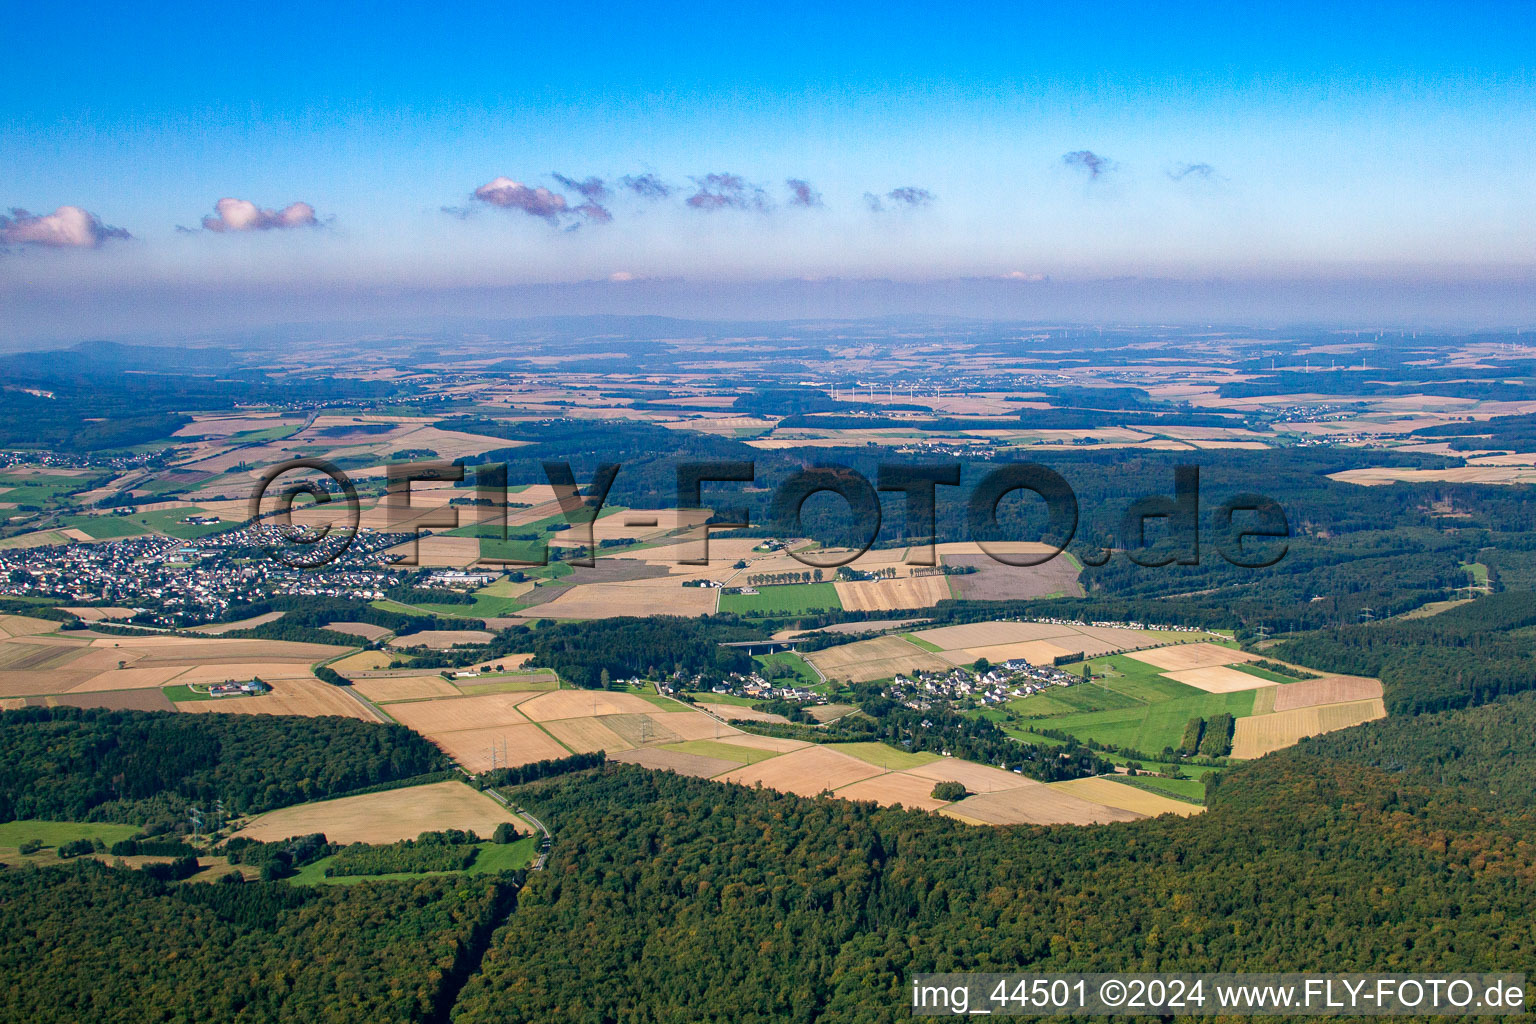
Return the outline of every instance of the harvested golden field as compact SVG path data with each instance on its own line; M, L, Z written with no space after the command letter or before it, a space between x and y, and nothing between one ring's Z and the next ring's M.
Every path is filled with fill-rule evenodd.
M344 688L332 686L311 677L307 679L283 679L271 683L273 690L264 696L230 697L199 701L184 701L176 704L176 710L189 713L219 713L349 717L372 721L376 719L363 704L346 693Z
M70 688L68 692L78 692L156 688L167 684L186 671L178 666L158 666L160 667L115 669L101 672Z
M720 777L721 781L734 782L749 786L759 784L783 792L812 796L883 773L880 769L852 757L818 746L812 746L734 770Z
M565 690L540 694L526 701L520 709L523 715L536 723L560 719L620 714L643 714L656 710L655 706L642 698L632 694L594 690Z
M1076 631L1070 626L1046 623L1001 621L992 621L943 627L919 631L912 634L918 639L945 650L953 650L1046 640L1070 636Z
M325 629L336 632L357 636L370 641L376 640L393 632L382 626L359 622L331 622L324 625Z
M168 683L219 682L229 679L313 679L308 666L335 654L337 649L323 645L271 641L157 636L105 637L82 630L72 635L30 632L40 620L12 617L6 628L18 633L0 640L0 697L151 688Z
M662 578L621 582L579 584L566 588L553 600L526 611L527 616L563 619L594 619L639 614L693 616L714 614L719 590L702 587L683 587L677 579Z
M635 764L654 770L671 771L679 774L702 778L711 778L739 766L738 762L652 747L610 752L609 760Z
M943 652L942 657L958 665L968 665L983 657L995 664L1021 658L1033 665L1053 665L1057 657L1080 652L1081 648L1074 646L1060 646L1069 642L1071 637L1055 641L1032 641L968 648Z
M45 634L57 631L61 624L57 621L18 615L0 615L0 638L4 638Z
M470 830L487 839L501 822L514 822L527 831L527 826L490 797L459 781L446 782L299 805L261 814L234 835L261 841L274 841L321 831L333 843L385 843L414 838L423 832L450 829Z
M683 712L679 713L661 712L657 709L653 709L648 716L658 727L670 730L685 740L716 738L717 731L720 735L735 734L737 730L721 724L709 716L700 712Z
M284 613L279 611L267 613L232 622L211 624L192 628L189 632L213 636L218 636L239 630L253 628L280 619Z
M578 753L587 753L601 750L610 752L628 749L633 745L604 724L601 719L566 719L548 723L545 728L563 744Z
M1332 675L1316 679L1284 684L1277 687L1273 711L1284 711L1319 705L1378 699L1382 697L1382 685L1378 679L1341 675Z
M431 734L426 737L471 773L485 772L493 767L493 748L496 767L506 767L569 756L569 750L534 724L529 723L490 726Z
M349 673L384 670L394 661L394 656L385 651L361 651L350 655L332 664L331 668L344 676L350 677Z
M1228 693L1277 686L1274 682L1225 666L1204 667L1164 673L1169 678L1211 693Z
M1126 656L1161 669L1174 671L1216 667L1257 660L1257 656L1238 650L1207 642L1198 642L1130 653Z
M984 794L1039 784L1019 774L952 757L905 769L907 773L935 782L944 781L960 782L973 793Z
M502 725L525 725L530 721L516 707L531 698L527 693L506 693L469 697L456 696L429 700L405 702L390 706L389 714L402 724L429 737L434 737L440 733Z
M492 640L492 634L482 630L427 630L398 637L387 645L393 648L404 649L418 647L425 647L431 650L447 650L460 645L482 645Z
M804 709L820 725L843 717L857 709L853 705L843 704L829 704L825 705L815 705Z
M1095 803L1031 780L1029 785L993 793L975 795L940 809L939 813L974 823L1001 825L1016 824L1071 824L1082 825L1137 820L1144 816L1134 812Z
M804 741L785 738L764 736L747 733L739 733L730 736L729 741L733 745L785 752L801 749L810 745Z
M226 663L268 662L310 665L334 656L339 650L334 646L286 641L251 639L196 638L167 636L147 636L92 639L91 646L95 649L114 652L112 657L133 659L141 668L150 663L178 663L188 665Z
M436 673L425 673L416 675L361 678L353 680L353 688L375 703L442 697L456 697L460 695L459 689Z
M276 680L315 680L307 663L275 663L257 661L248 663L219 663L207 665L196 665L181 672L170 681L176 684L202 684L223 682L229 680L248 680L258 677L269 682ZM147 667L143 661L137 667Z
M933 810L943 806L948 802L932 797L934 781L904 772L891 772L851 784L836 791L834 795L839 799L873 801L883 806L900 805L909 809Z
M1205 810L1202 806L1170 798L1104 777L1091 777L1049 784L1049 788L1093 802L1147 816L1155 816L1167 813L1188 817Z
M945 672L951 667L948 662L897 636L884 636L807 653L804 657L828 678L849 679L860 682L889 678L897 674L924 671Z
M559 689L558 676L552 671L525 670L512 674L494 674L456 679L454 684L462 692L469 695L498 692L521 692L550 691Z
M1491 465L1469 465L1461 467L1438 469L1414 469L1398 467L1378 467L1347 470L1328 475L1330 479L1367 486L1392 484L1400 482L1413 483L1447 482L1504 485L1536 483L1536 467L1528 466L1495 464Z
M781 715L774 714L760 711L754 708L730 704L711 704L709 709L717 716L728 720L753 721L771 723L787 723L788 719Z
M632 509L610 515L600 516L592 525L592 539L600 544L603 540L626 539L643 540L663 535L682 528L697 526L706 521L713 514L707 509ZM551 545L572 546L586 543L585 530L579 527L553 535L550 540Z
M1236 758L1254 758L1293 745L1302 738L1334 731L1386 717L1384 702L1379 698L1342 703L1312 706L1237 719L1231 755Z
M84 621L90 623L113 619L123 619L130 618L134 613L134 609L122 607L65 607L60 609L74 615ZM4 631L0 625L0 632Z
M620 736L630 745L638 747L680 742L685 738L664 726L667 716L655 716L648 714L619 714L603 716L600 721ZM731 734L737 731L733 727L714 723L719 732L710 736Z
M876 611L927 608L951 597L947 576L933 575L874 581L837 582L834 586L843 608L852 611Z
M403 555L408 559L415 557L421 567L448 568L465 568L476 562L480 556L480 541L473 537L459 537L437 533L419 538L419 553L415 542L408 541L389 549L389 553ZM369 512L363 512L362 524L377 529L408 529L409 525L389 526L382 512L377 518L377 523L371 523ZM422 508L421 515L427 514L430 510ZM296 515L294 521L300 521Z

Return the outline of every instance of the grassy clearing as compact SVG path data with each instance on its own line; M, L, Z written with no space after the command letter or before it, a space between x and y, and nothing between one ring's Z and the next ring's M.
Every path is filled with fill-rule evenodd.
M1128 785L1164 796L1196 804L1205 805L1205 785L1203 781L1194 779L1172 779L1142 775L1132 776L1114 775L1113 781Z
M373 881L407 880L441 875L462 874L468 875L487 874L524 868L535 859L541 835L535 833L508 844L482 843L477 846L478 852L472 865L464 872L437 871L414 873L392 873L376 875L356 875L328 877L324 874L325 868L335 860L334 856L323 858L304 867L288 880L293 884L306 885L350 885Z
M661 749L669 750L717 759L749 764L779 756L781 752L734 745L725 742L709 740L694 740L662 745Z
M126 839L139 832L138 826L100 823L85 823L45 820L20 820L0 823L0 850L13 851L23 843L35 840L40 841L45 848L52 848L64 843L80 839L100 839L109 846L114 842Z
M1198 695L1205 692L1168 678L1156 667L1124 656L1117 655L1088 662L1094 684L1144 703L1150 703Z
M842 609L834 584L824 582L816 583L779 585L761 587L756 594L721 594L719 608L721 612L745 615L796 615L822 609Z
M821 679L810 666L800 655L792 652L779 652L774 654L754 656L754 661L765 668L775 666L786 668L792 672L799 683L808 686L820 685Z
M941 759L938 755L927 752L908 752L877 742L829 744L828 748L851 756L872 765L890 770L902 770L930 763Z

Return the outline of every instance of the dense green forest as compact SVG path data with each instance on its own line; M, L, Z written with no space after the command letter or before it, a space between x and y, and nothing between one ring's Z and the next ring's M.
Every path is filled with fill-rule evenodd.
M970 828L934 815L880 810L869 804L808 800L619 767L528 787L518 797L557 828L550 870L533 876L455 1010L455 1021L893 1021L908 1018L904 978L926 970L1486 970L1523 968L1536 950L1536 860L1527 766L1498 797L1486 793L1510 761L1536 764L1536 699L1524 695L1487 708L1358 729L1308 742L1223 775L1205 815L1096 827Z
M627 677L661 678L676 671L705 675L706 679L718 679L731 672L752 671L753 661L743 650L718 646L724 641L758 639L758 630L726 626L713 626L682 617L624 618L547 624L524 635L524 649L533 651L532 665L554 668L567 681L587 689L601 686L605 671L611 684Z
M23 709L0 713L0 820L43 818L141 823L181 819L190 805L222 799L229 814L245 814L336 795L446 768L442 753L425 739L403 727L334 717L202 716L60 707Z
M1273 650L1277 656L1328 671L1380 677L1383 683L1389 713L1402 715L1482 704L1498 696L1536 689L1536 592L1510 591L1489 595L1429 617L1342 627L1289 640Z
M64 1024L141 1024L145 1021L362 1024L442 1020L490 927L503 918L515 895L502 878L425 878L408 883L303 888L281 883L164 883L138 871L112 869L89 860L64 868L0 872L0 1020Z

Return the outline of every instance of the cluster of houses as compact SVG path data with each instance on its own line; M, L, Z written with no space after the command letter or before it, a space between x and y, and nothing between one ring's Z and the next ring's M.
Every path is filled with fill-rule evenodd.
M944 672L920 672L910 675L897 675L887 689L887 696L908 708L921 711L943 703L974 702L983 705L995 705L1041 692L1053 686L1068 686L1081 681L1080 677L1052 666L1034 665L1023 659L1012 659L979 672L957 667Z
M261 679L257 678L248 681L240 682L229 680L222 683L210 685L207 692L212 697L249 696L259 696L270 692L272 687Z
M377 600L402 583L407 570L394 567L395 557L384 550L400 542L401 535L361 531L342 557L319 569L297 569L271 558L245 558L251 548L267 545L266 526L223 533L190 542L155 535L98 543L81 543L0 550L0 596L49 596L77 605L105 605L145 610L134 621L151 626L188 626L221 620L233 604L256 602L278 594Z

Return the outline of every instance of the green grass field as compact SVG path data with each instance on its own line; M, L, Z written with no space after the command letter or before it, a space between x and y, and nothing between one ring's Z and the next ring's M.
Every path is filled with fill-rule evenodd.
M59 499L70 492L82 489L89 481L88 477L23 474L0 474L0 488L7 488L0 495L0 501L22 505L45 505L48 501Z
M1090 661L1087 666L1092 670L1092 683L1139 701L1148 703L1170 699L1197 695L1205 691L1167 678L1156 667L1122 655L1115 655Z
M744 763L752 763L778 756L781 752L734 745L725 742L709 740L694 740L662 745L662 749Z
M1009 710L1027 718L1053 717L1084 712L1112 710L1145 706L1145 702L1100 685L1096 680L1067 687L1053 687L1043 692L1008 703Z
M425 603L417 607L440 616L466 618L484 618L511 615L526 606L526 602L517 598L488 595L478 591L473 595L475 599L473 604L453 604Z
M173 685L160 688L165 697L174 703L214 700L223 698L215 698L206 693L199 692L192 690L190 686L184 685Z
M745 707L751 707L760 701L727 694L718 694L708 691L698 691L689 693L697 702L707 704L721 704Z
M818 685L821 681L815 672L801 656L792 652L779 652L774 654L754 656L753 660L764 667L775 666L786 668L793 672L799 683L808 686Z
M1248 664L1240 663L1229 666L1234 669L1256 677L1262 679L1279 683L1289 683L1299 681L1293 677L1290 677L1259 667Z
M448 872L444 871L327 877L323 872L335 857L323 858L302 868L288 880L291 884L308 885L326 884L337 885L350 885L373 881L405 880L451 874L481 875L524 868L535 859L542 834L535 833L508 844L480 843L474 863L465 872Z
M78 839L100 839L109 846L114 842L126 839L139 831L138 826L100 823L83 823L46 820L21 820L0 823L0 849L14 850L23 842L38 840L48 849Z
M1208 718L1223 711L1239 718L1252 714L1255 690L1216 695L1168 678L1152 666L1120 654L1090 660L1091 679L1069 687L1053 687L1042 693L1011 702L1005 708L991 708L975 713L996 722L1010 735L1035 745L1054 743L1031 730L1057 730L1086 741L1158 755L1166 747L1177 747L1189 718ZM1121 764L1125 759L1115 754L1112 758Z
M109 515L69 515L56 520L54 525L59 529L78 529L94 539L101 540L109 540L141 535L150 532L148 527L138 523L136 517Z
M184 540L192 540L233 529L241 524L227 520L212 524L190 524L181 521L191 515L210 515L206 511L195 508L179 508L140 513L127 517L130 521L143 525L156 532Z
M262 429L238 432L232 436L232 440L245 443L276 440L284 439L298 432L303 425L302 423L289 423Z
M756 594L721 594L719 608L721 612L745 615L797 615L820 609L842 609L834 584L824 583L791 584L761 587Z
M914 767L939 760L940 756L929 752L906 752L883 743L873 742L859 742L832 744L828 745L828 749L836 750L878 767L890 770L900 770Z
M936 653L944 650L937 645L921 639L915 635L910 633L902 633L902 638L926 651Z
M1205 801L1205 785L1203 781L1192 779L1171 779L1141 775L1135 777L1115 775L1113 781L1172 798L1203 805Z
M1255 690L1224 694L1210 694L1197 691L1197 696L1177 698L1127 709L1069 715L1038 721L1033 724L1063 731L1082 740L1092 739L1100 743L1157 754L1167 747L1177 747L1189 718L1195 717L1208 718L1223 711L1239 718L1252 714Z

